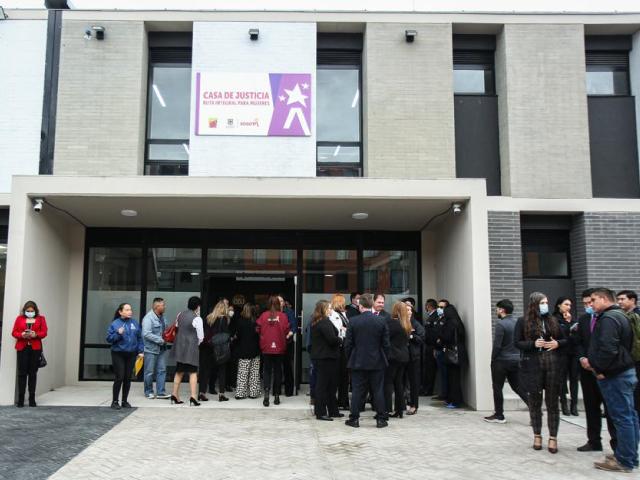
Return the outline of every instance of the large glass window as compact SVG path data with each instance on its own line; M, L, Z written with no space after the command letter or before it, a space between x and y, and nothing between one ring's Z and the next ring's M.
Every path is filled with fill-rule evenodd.
M317 71L317 176L362 176L361 147L361 106L360 65L340 65L320 64Z
M151 54L152 59L149 69L147 138L145 168L145 175L188 175L189 145L190 111L191 75L190 50L186 49L178 56L172 49L170 61L162 61L162 48Z
M469 51L463 50L454 50L453 54L454 70L453 68L454 94L494 95L495 91L494 66L494 51L476 50Z
M586 84L587 94L593 96L626 96L630 94L629 71L629 56L627 51L586 51Z
M122 303L130 303L134 312L134 318L140 320L141 310L142 266L142 248L126 248L94 247L89 250L86 306L84 332L84 346L93 348L84 348L83 369L83 379L108 379L113 377L106 336L107 330L113 319L118 305Z
M364 291L375 293L382 293L386 295L386 302L389 309L393 302L408 296L418 299L418 280L417 255L416 251L392 250L363 250L363 281Z
M570 246L569 231L560 230L528 229L524 229L521 235L522 239L523 261L523 276L526 278L566 278L570 276L570 266L569 262L570 254Z

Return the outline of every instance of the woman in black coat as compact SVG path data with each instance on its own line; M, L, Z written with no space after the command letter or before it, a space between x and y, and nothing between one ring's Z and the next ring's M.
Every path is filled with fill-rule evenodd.
M395 410L389 417L403 418L403 413L405 409L404 388L404 375L409 359L409 338L411 330L411 325L406 304L402 302L396 302L393 307L391 316L387 320L390 339L389 364L385 372L384 381L385 401L387 412L391 412L395 405ZM395 392L395 400L392 404L392 397Z
M316 304L312 317L311 328L311 357L317 370L317 378L315 388L315 395L314 410L317 420L331 421L336 418L345 416L339 413L336 396L338 384L338 363L341 341L336 328L329 318L331 312L330 303L325 300L320 300Z
M578 399L578 386L580 371L581 369L579 360L576 354L575 347L572 342L568 342L566 346L558 351L562 355L563 369L563 374L562 387L560 399L561 403L562 414L566 416L572 415L578 417L578 411L577 407ZM558 298L556 301L553 315L558 322L563 333L564 338L570 339L572 332L576 330L578 323L576 319L572 318L571 310L572 306L572 300L568 297L563 296ZM570 409L567 400L566 393L570 393ZM567 382L569 386L567 389Z
M234 352L238 359L238 367L235 398L239 400L247 397L256 398L261 394L260 383L260 358L259 335L256 331L256 322L253 305L250 303L245 303L238 319L231 324L231 334L234 340Z
M463 398L461 380L461 368L466 361L465 334L465 327L454 305L449 304L444 309L444 323L439 333L439 340L445 354L448 390L446 401L446 408L454 409L460 407L463 402ZM453 352L457 350L458 354L458 359L457 363L452 362L447 351Z
M407 371L407 375L409 382L409 390L410 396L408 404L409 408L407 412L408 415L413 415L417 412L419 404L420 375L421 357L421 353L425 340L425 330L423 326L417 318L412 304L408 302L404 302L407 306L407 311L410 317L411 329L409 340L409 361Z

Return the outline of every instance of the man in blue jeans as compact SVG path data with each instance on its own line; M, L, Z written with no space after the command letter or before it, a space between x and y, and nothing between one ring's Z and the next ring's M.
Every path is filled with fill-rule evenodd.
M640 426L634 404L634 392L637 382L635 367L631 352L634 335L628 320L620 308L615 302L615 293L605 288L597 288L591 293L592 307L597 315L591 323L592 336L588 352L588 366L596 376L601 393L607 407L607 412L616 428L617 436L617 444L613 455L607 456L603 462L595 462L594 466L601 470L630 473L638 464L638 445L640 441Z
M141 328L144 345L144 393L146 398L151 399L157 398L162 399L167 399L171 396L165 392L166 364L166 358L167 350L162 335L165 329L165 321L163 316L165 309L165 301L161 298L155 298L152 304L152 308L145 316L142 320ZM156 378L156 393L154 396L153 384L154 374Z

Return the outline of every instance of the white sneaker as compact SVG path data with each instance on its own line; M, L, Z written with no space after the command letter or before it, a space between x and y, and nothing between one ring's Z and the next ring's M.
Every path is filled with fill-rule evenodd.
M146 396L147 399L154 399L157 397L152 393L148 394Z

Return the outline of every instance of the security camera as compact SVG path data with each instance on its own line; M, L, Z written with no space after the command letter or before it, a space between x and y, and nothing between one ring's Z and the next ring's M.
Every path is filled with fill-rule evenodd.
M34 199L32 200L33 204L33 209L36 213L40 213L42 210L44 206L44 200L39 198L38 199Z
M459 203L456 203L452 204L452 213L456 216L461 214L462 210L462 205Z

